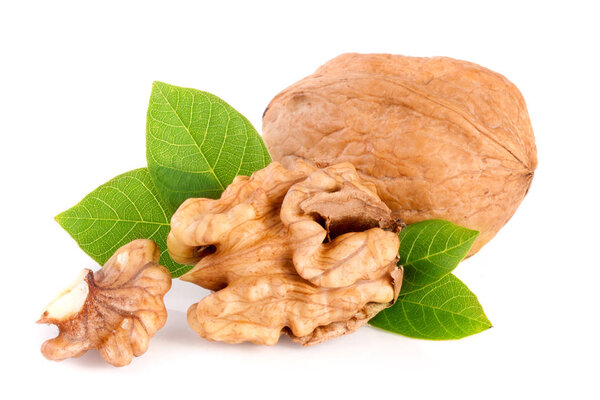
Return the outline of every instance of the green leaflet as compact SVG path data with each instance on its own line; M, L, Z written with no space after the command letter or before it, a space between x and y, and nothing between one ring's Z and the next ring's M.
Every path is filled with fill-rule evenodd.
M76 241L86 253L102 266L118 248L135 239L144 238L154 240L161 250L160 263L168 268L173 277L177 277L188 271L191 267L178 264L171 260L167 251L166 238L170 230L169 224L171 215L165 204L158 195L147 168L141 168L120 175L103 184L83 198L78 204L56 216L56 220Z
M249 121L221 99L207 92L174 86L156 81L153 85L147 116L147 158L149 171L159 192L172 212L187 198L196 197L218 198L223 190L228 186L237 175L247 175L268 165L272 161L262 140Z
M491 326L476 296L457 278L451 272L467 254L479 232L461 227L445 220L428 220L407 226L400 234L399 264L404 267L404 276L400 296L393 306L382 311L369 321L371 325L410 337L436 340L457 339L483 331Z
M404 267L404 276L401 294L407 294L420 289L437 281L451 272L466 255L479 233L478 231L470 230L443 220L427 220L407 226L399 235L401 243L399 252L400 258L399 264Z
M161 264L169 269L173 277L178 277L192 268L173 262L168 255L166 241L170 228L169 224L172 214L183 201L191 197L218 198L227 185L238 175L247 175L266 166L271 160L262 140L249 121L216 96L198 90L181 88L156 81L153 86L147 117L147 153L148 167L125 173L100 186L72 208L58 215L55 219L77 242L84 251L100 264L104 264L119 247L134 239L145 238L154 240L161 249Z
M382 311L368 322L373 326L414 338L437 340L457 339L478 333L491 327L491 323L486 316L476 296L457 278L450 273L438 281L420 290L405 295L401 295L393 306Z

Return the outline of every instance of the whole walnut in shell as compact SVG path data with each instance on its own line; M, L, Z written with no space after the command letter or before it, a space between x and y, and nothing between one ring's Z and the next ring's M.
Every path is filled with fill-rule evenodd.
M503 76L473 63L441 57L417 58L385 54L344 54L323 65L314 73L284 90L271 101L263 116L263 137L273 158L286 166L292 165L295 158L306 159L321 167L342 162L351 162L363 177L375 184L380 197L404 222L411 223L434 218L444 219L481 232L470 253L474 254L497 233L513 214L529 189L537 163L534 137L524 100L516 87Z
M397 267L399 241L397 233L401 225L391 217L391 211L377 196L375 187L359 178L353 166L347 163L320 170L304 162L298 162L295 169L288 170L275 162L249 177L237 176L218 199L187 199L171 219L171 230L167 242L170 255L175 261L196 265L182 279L215 291L188 309L188 322L195 331L206 339L234 343L248 341L258 344L274 345L283 332L295 341L308 346L356 330L381 310L391 305L398 295L402 278L402 269Z

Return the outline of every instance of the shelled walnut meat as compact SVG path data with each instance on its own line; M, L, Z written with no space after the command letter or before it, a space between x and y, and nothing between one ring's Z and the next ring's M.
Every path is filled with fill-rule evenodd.
M300 161L290 171L275 162L249 177L238 176L219 199L187 199L172 217L168 246L169 252L174 261L196 265L182 279L215 291L188 309L188 322L195 331L206 339L234 343L247 341L259 344L275 345L282 333L288 334L294 341L307 345L314 344L356 330L378 312L392 304L397 297L401 285L402 269L397 267L399 221L392 218L390 209L378 198L374 185L360 178L351 164L344 163L320 169Z
M94 273L88 269L84 269L72 286L61 293L45 309L38 323L55 324L59 329L59 336L43 343L41 351L46 358L59 361L71 357L79 357L91 349L97 349L105 361L116 366L123 366L129 364L134 356L140 356L147 350L150 338L165 324L167 315L163 300L164 295L171 287L171 277L169 271L158 263L160 253L156 244L149 240L140 239L131 242L120 248L106 263L102 269Z
M513 214L529 189L537 163L535 141L525 103L518 89L505 77L473 63L443 57L419 58L385 54L344 54L324 64L313 74L290 86L275 97L268 106L263 117L263 136L272 158L286 166L293 165L295 158L306 159L322 167L348 161L355 166L360 176L375 185L382 200L408 224L438 217L481 232L470 253L475 253L498 232Z

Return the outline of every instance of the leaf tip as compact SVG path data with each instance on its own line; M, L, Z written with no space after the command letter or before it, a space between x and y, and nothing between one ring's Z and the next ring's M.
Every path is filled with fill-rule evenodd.
M64 213L64 211L54 216L54 221L60 225L62 226L61 221L61 219Z
M158 81L153 81L152 86L152 92L155 92L155 90L159 90L159 91L165 87L169 86L171 86L166 83L161 81L156 80Z
M152 83L153 90L156 87L163 87L161 88L168 87L172 87L173 85L167 83L162 81L156 80Z

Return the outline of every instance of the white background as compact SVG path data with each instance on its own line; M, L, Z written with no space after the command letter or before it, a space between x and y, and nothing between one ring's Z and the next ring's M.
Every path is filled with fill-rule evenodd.
M0 9L1 222L1 285L0 398L140 398L312 398L337 397L402 398L598 398L599 318L598 283L600 276L598 194L600 153L600 73L598 13L590 3L463 2L314 2L305 0L296 2L140 2L2 2ZM260 132L262 111L274 95L339 53L348 52L385 52L417 56L443 55L473 61L505 75L519 87L526 99L536 137L540 162L529 194L509 224L481 252L459 266L455 273L477 294L495 328L460 341L436 342L409 339L366 327L353 334L305 349L284 338L274 347L210 343L200 338L186 325L185 310L207 292L178 280L165 298L170 318L150 343L149 351L122 369L104 364L95 350L81 358L58 363L45 360L38 351L42 342L55 334L55 328L33 324L42 308L85 267L98 268L53 220L55 214L75 204L92 189L118 174L145 165L145 115L153 80L210 91L236 107Z

